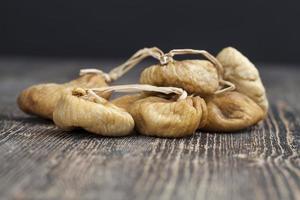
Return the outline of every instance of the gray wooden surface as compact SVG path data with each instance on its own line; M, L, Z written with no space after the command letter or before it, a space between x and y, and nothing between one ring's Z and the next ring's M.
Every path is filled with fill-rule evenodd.
M300 89L300 67L296 68L286 65L259 65L263 79L267 89L271 106L268 118L265 122L239 133L229 134L197 133L191 137L179 139L165 139L133 135L129 137L113 138L96 136L83 131L79 131L68 133L57 128L52 122L24 114L17 107L15 101L20 90L35 83L52 81L63 82L75 77L81 65L93 65L99 63L103 66L111 67L120 62L116 62L89 60L58 60L15 58L0 58L0 199L136 199L293 199L300 199L300 114ZM116 83L135 83L142 67L139 67Z

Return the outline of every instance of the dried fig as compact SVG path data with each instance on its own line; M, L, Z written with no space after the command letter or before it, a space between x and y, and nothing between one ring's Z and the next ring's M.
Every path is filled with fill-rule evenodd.
M213 94L218 90L219 86L219 82L217 70L211 62L204 60L184 60L182 61L175 61L169 62L164 65L159 64L151 66L145 69L142 73L140 77L140 83L145 84L149 84L159 86L170 86L179 87L185 89L189 93L195 93L201 96L205 96Z
M54 110L53 115L53 119L56 125L66 130L71 130L77 127L79 127L93 133L105 136L122 136L130 134L134 127L134 121L130 114L123 109L116 106L105 99L96 95L93 93L87 93L85 89L78 88L72 91L72 95L70 91L64 93L58 102Z
M202 129L204 130L220 132L228 132L241 130L246 128L255 124L264 118L264 112L262 108L255 102L250 98L242 93L236 92L227 92L222 94L212 96L205 99L207 106L208 114L207 121L206 125Z
M248 58L246 57L236 49L231 47L227 47L220 52L217 56L217 58L223 66L224 70L224 79L229 81L236 85L236 91L248 96L258 104L263 110L266 115L268 108L268 102L264 86L263 85L258 71L254 64L250 62Z
M29 114L34 114L46 118L52 119L52 115L55 107L62 94L70 92L73 89L77 87L82 87L87 88L96 87L107 86L103 76L99 74L85 74L74 80L70 82L62 84L49 83L43 84L34 85L22 91L19 96L17 101L20 109ZM110 93L103 93L103 98L108 98L110 95Z
M136 128L141 134L153 136L166 137L181 137L191 135L195 132L198 127L205 125L206 119L205 113L207 113L205 103L203 99L199 97L188 97L185 99L177 100L177 101L165 99L160 97L147 97L136 101L129 107L129 111L132 116L135 120Z

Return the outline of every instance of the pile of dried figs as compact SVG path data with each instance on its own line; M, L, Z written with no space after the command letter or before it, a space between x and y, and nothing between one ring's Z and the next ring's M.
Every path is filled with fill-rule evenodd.
M234 48L228 47L224 49L215 57L206 51L189 49L176 49L164 54L160 49L154 47L139 50L123 64L106 73L98 69L87 69L81 70L80 77L67 83L61 84L50 83L34 85L22 91L18 98L18 105L24 112L53 120L58 127L67 130L82 128L89 132L105 136L123 136L132 134L135 130L141 134L162 137L180 137L192 135L197 130L216 132L232 132L241 130L256 124L266 117L268 110L268 102L265 90L256 67L242 54ZM150 56L158 60L157 64L145 68L140 76L140 84L108 86L111 82L122 76L144 59ZM205 60L175 60L174 55L193 54L204 56ZM132 93L109 101L112 92Z

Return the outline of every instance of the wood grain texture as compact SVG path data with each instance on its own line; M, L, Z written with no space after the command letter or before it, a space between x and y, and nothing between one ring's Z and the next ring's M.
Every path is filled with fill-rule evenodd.
M166 139L134 135L129 137L113 138L96 136L80 130L70 132L65 132L55 127L52 122L24 114L17 108L15 101L20 90L32 84L47 81L63 82L75 77L81 64L93 65L99 63L109 67L113 66L118 62L81 60L55 60L16 58L0 58L0 198L1 199L129 199L271 199L300 199L300 118L299 69L283 65L262 65L261 71L263 79L268 91L271 107L267 120L260 124L238 133L220 134L198 132L191 137L176 139ZM116 83L135 83L142 68L138 68Z

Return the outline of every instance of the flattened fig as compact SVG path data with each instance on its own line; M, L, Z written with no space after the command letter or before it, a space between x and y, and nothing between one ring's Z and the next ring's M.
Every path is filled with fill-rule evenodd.
M201 123L205 123L206 119L203 118L203 104L205 104L204 100L199 97L188 97L185 99L175 101L162 98L158 97L147 97L136 101L129 107L129 111L132 116L135 120L136 128L141 134L153 136L166 137L180 137L192 135L200 125Z
M227 47L222 50L217 56L217 58L222 65L224 69L224 79L229 81L236 85L236 91L248 96L258 104L263 110L265 115L267 113L269 105L265 89L263 85L258 71L254 64L250 62L248 58L246 57L236 49L231 47Z
M188 92L188 93L197 94L201 96L206 96L214 94L218 90L219 86L219 82L217 70L211 62L204 60L184 60L182 61L173 61L168 63L164 65L159 64L151 66L145 69L142 73L140 77L140 83L145 84L149 84L159 86L172 86L182 88Z
M241 93L237 92L227 92L222 94L216 95L205 99L207 105L208 115L208 120L206 124L202 129L203 130L218 132L229 132L238 131L244 129L257 123L264 118L264 113L263 109L259 106L252 99L245 95Z
M105 136L122 136L129 135L132 131L134 127L134 121L130 114L123 109L116 106L105 99L101 97L87 96L84 92L80 93L80 90L76 89L71 95L70 93L62 95L55 108L53 114L53 119L56 125L61 128L67 130L71 130L75 128L81 128L93 133Z

